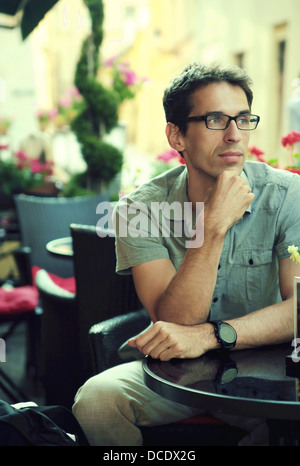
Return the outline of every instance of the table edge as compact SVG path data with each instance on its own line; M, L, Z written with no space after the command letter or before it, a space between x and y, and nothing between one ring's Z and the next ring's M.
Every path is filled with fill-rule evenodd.
M275 419L300 420L300 402L279 401L267 400L260 400L240 397L236 398L232 396L217 393L201 392L191 388L177 385L162 378L151 372L148 366L148 357L146 356L142 363L145 385L153 391L166 398L178 403L213 412L225 413L235 415L239 415L254 418L252 417ZM200 398L199 394L203 395Z

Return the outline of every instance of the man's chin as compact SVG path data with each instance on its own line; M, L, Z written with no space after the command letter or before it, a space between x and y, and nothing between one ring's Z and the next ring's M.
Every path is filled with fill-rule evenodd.
M232 171L236 172L237 175L240 175L243 169L243 166L237 165L236 164L231 166L226 167L223 171Z
M245 161L244 157L241 157L241 160L238 162L229 162L224 165L220 171L222 172L227 170L234 171L238 174L236 175L240 175L243 169Z

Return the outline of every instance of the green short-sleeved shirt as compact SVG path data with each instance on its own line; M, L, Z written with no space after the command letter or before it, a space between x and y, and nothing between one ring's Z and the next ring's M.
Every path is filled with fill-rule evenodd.
M278 272L278 260L290 256L287 250L289 245L300 245L300 176L286 171L275 169L261 162L246 162L241 176L245 177L256 197L241 219L232 226L226 235L220 261L217 279L210 310L210 319L226 319L240 316L269 305L281 301ZM117 222L116 235L117 273L129 273L132 266L161 258L170 258L177 271L187 249L187 241L191 238L195 220L195 216L187 215L179 216L169 209L163 209L159 222L151 207L165 201L169 205L189 203L186 192L187 182L187 167L181 166L165 173L143 185L128 196L120 200L117 211L117 218L126 211L123 207L133 205L133 214L127 213L127 225L133 223L133 236L125 230L119 234ZM169 230L165 235L157 223L161 223L161 218L168 223Z

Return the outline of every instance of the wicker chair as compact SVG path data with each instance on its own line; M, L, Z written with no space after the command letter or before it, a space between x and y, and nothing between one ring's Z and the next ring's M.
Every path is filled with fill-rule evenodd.
M31 195L21 194L14 197L17 212L17 216L21 235L22 245L31 249L31 262L32 266L37 266L62 277L70 277L74 274L72 261L61 258L55 258L48 254L45 247L47 242L57 238L69 236L70 232L69 227L71 223L79 223L87 225L96 225L98 218L96 211L97 206L99 202L108 200L107 196L103 195L97 195L89 197L60 198L56 197L42 197Z
M47 403L64 405L68 407L72 405L75 393L81 384L93 374L88 337L90 327L97 322L107 319L114 316L141 309L141 304L138 299L131 276L122 276L115 273L115 240L113 235L101 237L97 234L96 227L72 224L70 228L73 242L73 257L76 292L72 293L54 284L46 270L40 270L36 276L36 284L39 291L43 314L41 333L43 366L43 381Z
M18 287L11 288L0 287L0 334L1 342L7 343L10 337L21 324L26 323L26 347L24 351L26 355L26 372L38 380L39 374L40 328L42 310L39 304L37 289L32 285L30 257L30 248L20 248L12 252L18 269L19 275ZM17 386L15 381L0 367L0 387L13 402L23 401L28 399L27 395ZM0 361L2 356L0 353Z
M237 445L240 440L246 435L246 431L237 427L231 426L211 416L199 416L184 420L180 422L152 427L141 427L143 437L144 445L161 446L226 446ZM129 353L129 357L125 358L118 350L123 343L146 328L149 324L150 320L146 310L143 309L137 312L132 312L125 315L117 316L96 324L91 327L89 334L94 373L98 373L123 362L133 360L134 356Z

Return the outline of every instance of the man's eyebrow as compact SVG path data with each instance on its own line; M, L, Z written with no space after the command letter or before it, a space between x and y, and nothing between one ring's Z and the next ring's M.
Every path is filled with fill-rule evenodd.
M220 111L209 111L205 113L204 116L217 115L225 115L225 113ZM237 113L236 116L241 115L249 114L252 112L248 109L244 110L243 110Z
M238 115L249 114L252 112L248 109L246 110L240 111L238 114Z

